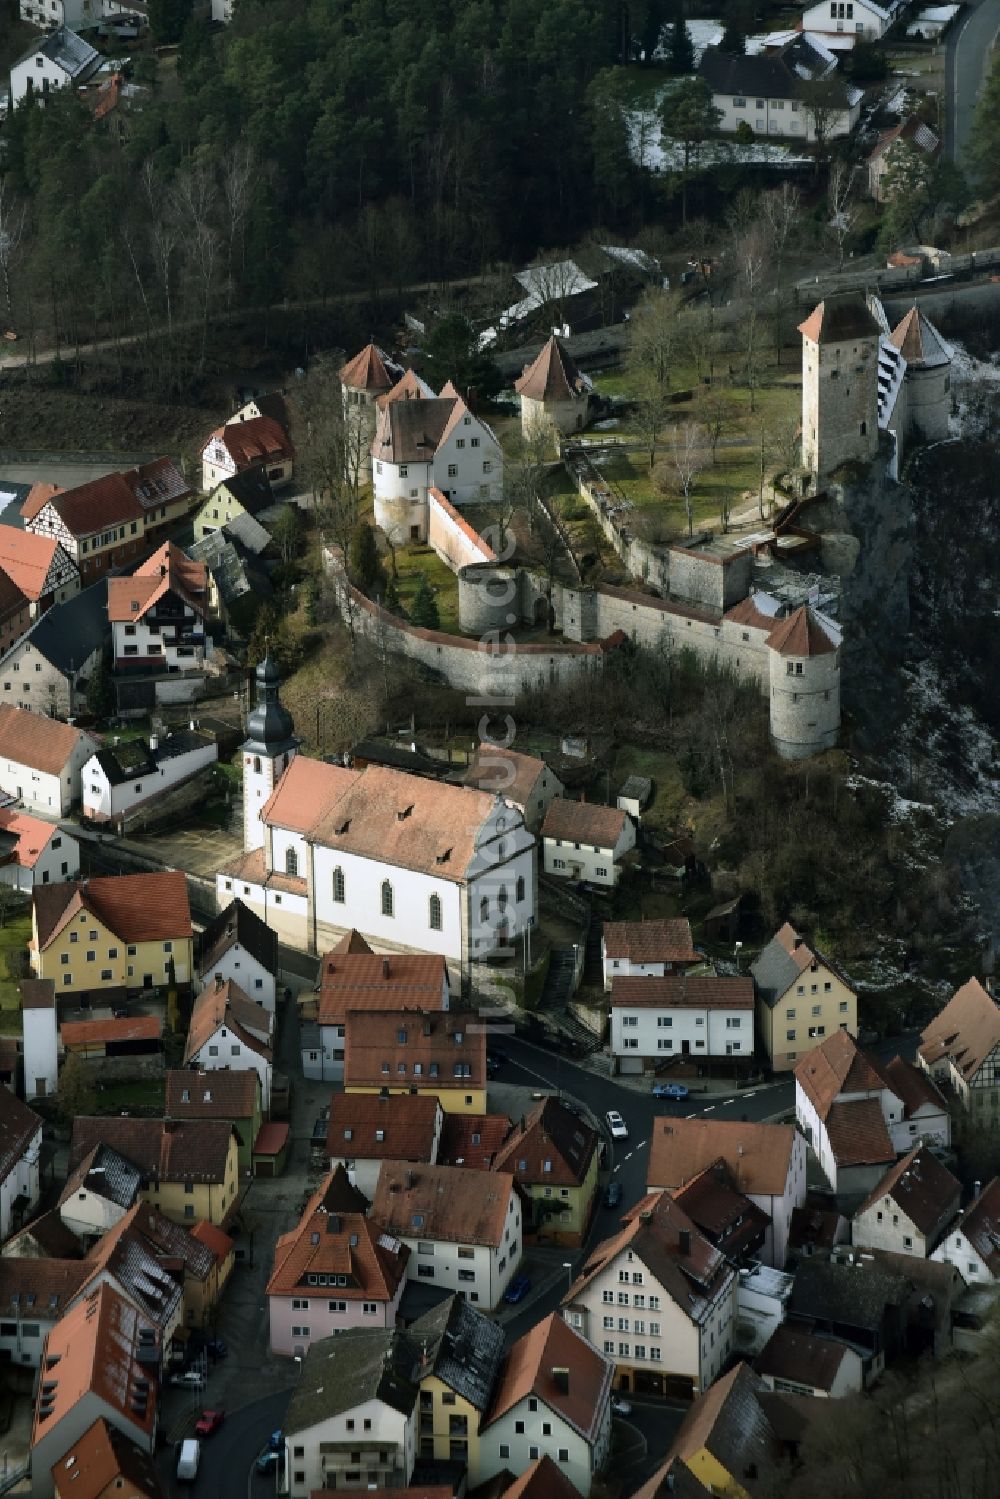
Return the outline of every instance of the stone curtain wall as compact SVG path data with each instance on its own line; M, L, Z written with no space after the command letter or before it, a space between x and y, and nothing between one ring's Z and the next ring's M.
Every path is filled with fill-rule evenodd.
M439 557L456 573L467 565L497 561L495 552L439 491L431 488L428 498L428 523L427 540Z

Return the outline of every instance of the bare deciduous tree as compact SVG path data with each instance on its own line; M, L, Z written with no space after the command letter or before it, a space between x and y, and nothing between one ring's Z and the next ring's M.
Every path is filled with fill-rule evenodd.
M683 501L689 536L693 534L693 491L697 478L706 465L705 434L698 423L689 421L670 428L669 439L670 465Z
M649 293L633 310L630 322L629 345L629 362L634 371L649 374L664 389L669 390L677 341L680 300L676 293L659 290Z
M857 206L854 188L858 169L856 164L848 164L839 158L830 165L827 196L830 215L828 230L837 248L839 269L843 269L846 256L846 244L857 215Z
M340 382L333 359L321 356L314 360L306 376L298 382L291 400L299 471L312 492L314 513L322 536L336 545L346 562L350 540L359 516L360 477L365 428L357 413L345 409Z
M13 279L27 225L27 204L16 199L8 179L0 175L0 284L2 288L5 317L9 326L14 324Z

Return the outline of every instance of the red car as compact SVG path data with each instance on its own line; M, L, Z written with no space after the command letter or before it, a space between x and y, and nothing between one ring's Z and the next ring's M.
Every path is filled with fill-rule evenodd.
M195 1435L200 1438L207 1438L217 1431L223 1423L225 1418L225 1411L220 1409L213 1410L209 1409L203 1411L194 1428Z

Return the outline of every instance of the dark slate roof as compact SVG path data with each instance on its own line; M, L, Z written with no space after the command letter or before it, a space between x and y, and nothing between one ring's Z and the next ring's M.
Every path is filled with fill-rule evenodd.
M789 1304L790 1311L796 1316L871 1331L881 1328L887 1305L902 1305L910 1290L906 1278L867 1256L859 1257L859 1263L852 1264L813 1256L803 1259L797 1267Z
M771 1008L799 978L800 968L775 936L763 950L750 969L759 997Z
M64 1200L71 1192L85 1187L121 1207L130 1208L135 1202L143 1182L143 1175L136 1166L108 1145L99 1144L83 1159L67 1182L60 1200Z
M82 82L100 66L101 54L79 35L62 25L40 40L36 39L18 59L16 65L38 54L44 55L63 69L72 80Z
M350 1329L310 1344L285 1417L285 1431L291 1434L299 1433L370 1400L379 1400L408 1417L416 1404L417 1387L413 1380L416 1363L416 1349L407 1336L394 1329Z
M223 528L224 534L240 543L251 555L258 556L267 550L273 543L271 533L250 513L243 513L226 522Z
M427 1373L427 1359L436 1376L452 1390L483 1413L489 1406L504 1355L505 1337L501 1326L470 1305L461 1294L455 1294L410 1325L407 1333L417 1346L421 1359L421 1369Z
M718 47L706 47L702 55L699 72L714 94L789 99L800 97L807 81L826 75L830 65L803 35L795 38L778 53L769 55L760 54L752 56L731 53Z
M105 747L97 752L97 760L110 785L120 785L145 775L155 774L157 765L204 747L213 742L212 737L189 730L180 730L159 742L155 750L143 741L128 741L117 746Z
M110 631L107 612L107 581L103 579L65 602L54 605L41 616L25 637L54 667L65 675L78 671L95 652L101 649Z
M277 939L275 932L249 907L239 899L235 899L204 928L200 941L199 973L206 973L237 942L271 974L276 975L278 970Z
M275 504L275 497L265 471L258 467L246 469L227 479L219 486L227 489L249 515L254 516Z
M237 537L230 536L225 528L211 533L186 549L186 555L193 560L203 562L209 569L218 589L222 605L227 606L250 592L263 599L269 599L273 593L270 579Z

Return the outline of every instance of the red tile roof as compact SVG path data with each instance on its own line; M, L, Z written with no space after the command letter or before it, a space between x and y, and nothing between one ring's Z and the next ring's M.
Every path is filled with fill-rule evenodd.
M989 1056L1000 1044L1000 1007L995 999L976 978L972 978L959 988L945 1006L923 1031L918 1054L930 1067L947 1056L967 1083L973 1081Z
M507 1140L497 1153L493 1169L511 1174L519 1182L527 1185L580 1186L586 1179L599 1143L597 1132L556 1098L550 1096L538 1104L514 1126Z
M272 1052L268 1039L271 1029L271 1016L264 1006L257 1004L233 980L211 982L197 997L192 1008L184 1054L185 1064L194 1059L221 1027L225 1026L233 1032L248 1049L270 1061Z
M108 578L108 614L110 622L129 622L141 619L167 592L172 592L200 616L204 614L207 601L207 566L189 559L169 540L129 576Z
M648 1187L670 1190L681 1186L719 1158L724 1159L739 1190L751 1196L783 1196L788 1178L796 1134L794 1126L740 1121L669 1118L654 1119L647 1176Z
M547 770L544 760L488 743L481 744L477 748L464 777L464 783L501 797L525 809L540 776Z
M827 1109L824 1121L832 1153L839 1167L888 1163L894 1160L896 1152L889 1135L880 1102L875 1099L857 1099L852 1101L832 1103Z
M309 1276L334 1274L347 1277L347 1284L338 1286L336 1296L348 1300L393 1301L404 1277L410 1248L381 1231L380 1226L361 1211L353 1211L339 1205L337 1177L342 1171L328 1176L310 1199L296 1228L277 1239L274 1266L267 1288L268 1296L293 1296L309 1285Z
M221 1229L206 1220L198 1220L190 1230L191 1237L212 1251L218 1262L223 1263L234 1250L234 1240Z
M776 1329L755 1362L756 1373L778 1380L786 1380L829 1392L833 1387L843 1362L851 1351L845 1343L784 1323Z
M253 1156L277 1156L286 1148L290 1135L290 1126L287 1122L271 1121L261 1125L252 1148Z
M167 1118L236 1120L252 1118L257 1109L261 1081L255 1069L240 1070L220 1069L206 1072L184 1068L173 1068L166 1071L165 1114Z
M74 538L88 537L108 527L142 521L144 516L143 508L134 494L124 474L112 473L54 495L48 501Z
M796 1082L811 1101L821 1119L825 1118L832 1104L841 1094L859 1094L878 1093L890 1086L877 1061L860 1047L846 1030L838 1029L802 1056L793 1070Z
M925 1146L919 1145L894 1164L857 1210L854 1220L888 1196L922 1234L932 1231L945 1214L952 1215L957 1211L961 1196L961 1183Z
M60 1039L66 1048L104 1043L108 1044L135 1041L158 1041L162 1033L162 1023L159 1017L138 1015L129 1017L100 1019L89 1021L63 1023L59 1029Z
M50 499L63 492L63 487L56 484L38 482L33 484L26 499L20 509L21 516L28 522L41 512Z
M27 869L33 868L53 837L58 831L56 825L31 816L15 808L0 808L0 832L14 837L17 841L13 854L14 860L18 866Z
M211 1120L181 1121L114 1116L101 1117L79 1116L73 1122L69 1161L71 1173L98 1144L107 1145L132 1164L151 1182L187 1182L217 1184L224 1182L231 1152L236 1149L232 1128L228 1122Z
M701 955L694 949L690 924L687 918L638 921L604 922L603 933L605 953L608 958L625 958L635 963L683 962L692 963L700 961Z
M837 646L808 606L802 606L789 616L775 625L766 644L781 655L807 657L836 652Z
M995 1279L1000 1279L1000 1177L993 1177L968 1207L960 1220L948 1232L962 1232L980 1256Z
M823 344L878 337L880 329L861 293L845 293L830 297L820 302L809 316L796 330L811 342Z
M349 389L368 391L388 391L395 382L387 370L382 353L374 343L370 343L339 370L340 382Z
M474 546L484 561L496 561L496 554L493 549L450 502L438 487L430 486L428 494L448 518Z
M454 1011L440 1012L351 1011L345 1023L344 1088L407 1086L440 1093L456 1089L469 1093L486 1086L486 1032L476 1014ZM470 1069L466 1075L456 1075L456 1066ZM399 1033L405 1033L405 1041L399 1041Z
M91 914L124 942L135 943L149 941L190 939L193 934L185 875L180 870L97 878L34 887L33 901L40 948L44 949L67 923L83 913Z
M494 1159L511 1130L511 1120L505 1115L473 1115L450 1113L445 1115L438 1153L438 1163L483 1170L491 1168Z
M212 431L210 439L217 439L227 451L239 471L266 462L291 459L294 451L289 436L278 422L267 416L261 416L243 421L229 423Z
M883 1074L895 1094L903 1103L906 1118L912 1117L923 1107L928 1106L939 1112L948 1112L948 1106L943 1096L931 1078L921 1070L900 1056L896 1056L882 1068Z
M503 1499L579 1499L578 1490L549 1456L545 1454L530 1464L503 1493Z
M693 975L681 973L661 976L613 976L610 1003L612 1007L671 1009L729 1009L752 1010L754 1006L754 981L748 976Z
M584 844L602 849L614 849L627 823L627 814L621 809L556 797L547 809L541 832L543 837Z
M0 758L26 765L46 774L61 775L73 752L85 737L77 728L52 718L4 703L0 705Z
M152 1458L101 1417L91 1425L51 1468L51 1477L60 1499L97 1499L111 1489L123 1499L161 1499L163 1489Z
M261 818L267 824L292 831L306 833L335 806L344 794L359 779L361 772L298 755L292 761L281 777L276 788L262 809Z
M426 954L403 954L384 956L366 952L339 952L335 950L326 954L322 961L317 1016L320 1025L343 1025L348 1013L355 1010L442 1010L448 1001L447 966L443 956Z
M759 610L754 603L752 594L724 613L724 618L734 624L771 633L775 625L775 617Z
M435 1145L441 1123L441 1107L437 1098L425 1095L368 1095L338 1094L331 1099L326 1146L329 1159L365 1160L376 1159L431 1163L435 1158Z
M482 1424L484 1430L532 1396L541 1401L590 1444L595 1440L603 1421L614 1375L614 1364L568 1325L558 1313L553 1312L515 1342L510 1351L490 1408ZM558 1386L555 1370L566 1371L568 1387L565 1391Z
M541 401L566 401L586 396L590 387L581 375L570 355L556 336L552 334L532 362L524 368L514 387L519 396Z
M398 1238L411 1237L470 1245L498 1246L502 1240L512 1194L516 1190L512 1179L502 1174L437 1165L412 1165L399 1160L383 1162L371 1210L371 1219Z

